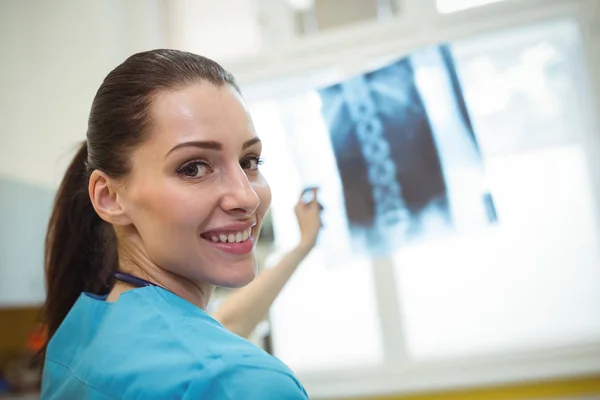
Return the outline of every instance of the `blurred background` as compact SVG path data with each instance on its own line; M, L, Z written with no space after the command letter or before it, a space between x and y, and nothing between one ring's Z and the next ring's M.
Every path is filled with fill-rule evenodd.
M266 268L299 238L293 208L302 187L319 185L325 225L317 246L290 281L252 340L285 361L299 376L313 399L600 399L600 8L596 0L0 0L0 397L16 392L36 398L37 374L30 357L45 339L36 322L44 299L43 240L55 191L79 141L84 139L92 97L107 73L134 52L163 47L189 50L217 60L238 77L264 147L264 171L274 192L270 223L259 248L261 263ZM229 293L219 290L211 308Z

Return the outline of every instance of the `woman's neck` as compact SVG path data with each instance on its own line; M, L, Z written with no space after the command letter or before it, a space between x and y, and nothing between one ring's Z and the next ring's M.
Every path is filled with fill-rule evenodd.
M168 271L153 263L140 252L132 249L119 249L119 270L126 273L137 277L164 288L202 309L206 309L207 303L214 288L212 285L198 284L192 281ZM107 301L111 302L115 302L122 293L136 288L136 286L126 282L117 281L109 294Z

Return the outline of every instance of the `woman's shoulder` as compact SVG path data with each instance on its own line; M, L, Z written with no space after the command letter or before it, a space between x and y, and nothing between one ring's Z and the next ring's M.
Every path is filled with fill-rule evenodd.
M304 390L291 371L281 362L244 339L232 333L203 311L184 303L174 295L144 288L133 292L111 305L89 297L82 297L52 340L47 357L49 367L47 380L72 381L73 390L99 390L114 398L188 398L185 393L191 393L190 398L236 399L253 397L237 396L238 390L253 392L263 399L275 398L306 399ZM268 397L271 393L276 393L275 388L286 396Z
M99 305L93 299L85 298L79 299L90 304L89 308L82 307L83 312L78 319L97 322L98 326L88 339L87 348L94 348L105 354L107 349L115 349L116 353L125 352L143 359L150 348L154 353L169 354L183 364L187 361L196 365L209 363L214 359L225 356L258 357L266 356L266 353L248 341L234 334L203 310L181 298L163 289L152 287L147 287L126 292L116 303Z
M199 379L195 379L191 382L189 390L190 399L202 398L219 399L257 399L268 400L275 399L304 400L309 398L299 380L291 372L273 357L268 362L263 358L256 358L252 356L240 356L228 354L214 360L210 372Z
M46 400L80 398L95 400L120 400L133 398L156 399L174 398L181 399L245 400L250 399L273 400L277 399L300 400L308 399L306 392L296 377L280 368L274 368L263 360L252 357L239 357L228 354L211 359L209 363L180 363L171 358L169 354L155 354L152 360L138 360L130 356L125 356L122 363L113 365L107 370L102 370L99 365L94 369L87 372L48 360L45 368L42 390L42 398Z

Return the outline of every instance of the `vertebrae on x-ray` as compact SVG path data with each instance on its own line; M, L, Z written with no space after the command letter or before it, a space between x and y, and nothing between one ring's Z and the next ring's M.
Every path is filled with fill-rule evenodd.
M364 77L360 76L342 84L345 101L356 128L356 135L361 148L361 152L368 168L368 177L372 190L372 195L375 205L375 224L380 229L395 227L399 224L407 225L408 219L408 211L402 199L401 187L396 177L396 165L391 156L389 143L384 133L383 124L377 113L376 105L371 97L369 89Z

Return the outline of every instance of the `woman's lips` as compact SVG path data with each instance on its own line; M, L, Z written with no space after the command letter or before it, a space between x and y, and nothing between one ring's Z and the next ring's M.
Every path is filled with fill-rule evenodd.
M234 254L246 254L252 251L254 247L253 227L257 224L245 225L238 224L238 225L226 227L230 229L221 229L209 231L201 234L201 237L214 247L224 252ZM245 229L239 229L243 227Z
M203 239L210 245L221 251L232 254L245 254L249 253L253 250L254 246L254 236L251 235L246 237L246 239L238 242L236 241L230 242L228 241L224 242L220 240L216 241L213 236L210 240L203 236Z

